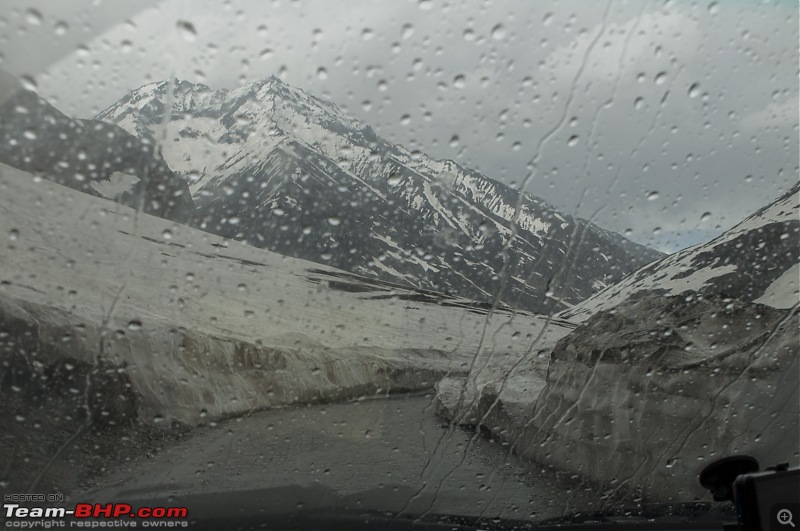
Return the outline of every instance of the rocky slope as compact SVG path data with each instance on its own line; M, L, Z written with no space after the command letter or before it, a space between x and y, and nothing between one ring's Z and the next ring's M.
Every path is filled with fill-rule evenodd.
M151 214L181 222L188 222L192 217L194 205L187 185L184 180L174 174L160 156L154 155L154 145L149 142L144 142L116 126L97 120L77 120L68 117L33 92L24 89L20 82L7 73L0 71L0 161L40 177L89 194L110 199Z
M335 106L272 78L228 90L217 90L184 81L152 83L134 91L98 116L142 138L161 142L163 155L172 168L189 179L198 208L198 226L211 232L279 252L385 280L489 302L502 289L502 301L514 307L548 313L571 306L660 254L587 222L561 213L540 199L517 191L451 161L437 161L379 138L371 128L347 116Z

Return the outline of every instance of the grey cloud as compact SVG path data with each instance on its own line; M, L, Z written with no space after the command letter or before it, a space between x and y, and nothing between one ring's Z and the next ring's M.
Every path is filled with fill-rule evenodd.
M254 0L233 1L227 9L216 2L167 0L131 16L135 26L118 24L90 41L88 57L74 53L38 74L40 91L71 114L90 115L140 84L173 75L222 88L276 73L292 84L332 100L389 139L440 158L452 158L502 181L519 184L538 161L526 189L567 211L592 218L610 230L630 232L632 239L670 249L729 227L788 188L798 177L796 6L789 3L725 2L712 9L702 2L561 2L471 1L455 4L410 1L349 1L345 10L339 2L319 1L267 3ZM187 19L197 28L197 38L189 43L176 30L175 21ZM700 221L702 212L712 212L713 227ZM544 138L563 118L564 124L542 144ZM129 53L122 53L122 41L131 42ZM25 18L21 7L10 17ZM14 19L3 31L23 22ZM104 14L99 28L110 24ZM50 40L37 46L53 48ZM657 190L658 200L647 200Z

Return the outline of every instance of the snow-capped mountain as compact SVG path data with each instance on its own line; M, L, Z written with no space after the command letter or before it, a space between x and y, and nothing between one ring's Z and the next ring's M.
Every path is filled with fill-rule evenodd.
M560 317L576 321L583 321L595 313L612 308L627 300L651 293L692 297L696 295L720 295L743 301L760 303L779 308L789 308L800 303L800 183L796 183L791 190L770 204L760 209L732 228L709 242L688 248L643 267L617 284L609 287L574 307L561 313Z
M207 231L289 255L402 284L490 302L502 288L501 301L518 308L549 313L571 306L661 255L583 220L563 214L537 197L520 192L450 161L437 161L379 138L374 131L329 103L290 86L274 77L226 91L184 81L152 83L137 89L99 115L98 119L114 123L136 136L159 142L166 162L188 180L197 205L196 224Z
M36 94L28 90L12 75L0 70L0 162L83 192L113 200L151 214L181 222L189 222L195 208L186 182L173 173L162 158L153 154L154 144L136 137L114 125L96 120L80 120L69 118Z

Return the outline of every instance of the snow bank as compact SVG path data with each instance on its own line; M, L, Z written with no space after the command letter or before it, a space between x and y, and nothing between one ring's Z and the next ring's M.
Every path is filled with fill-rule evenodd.
M545 320L534 316L497 312L490 321L486 309L467 300L404 288L232 242L81 193L0 165L0 234L10 235L0 248L0 309L15 307L21 324L4 331L33 366L48 367L63 358L120 368L136 391L138 415L145 420L174 419L191 423L284 404L314 402L429 388L446 373L465 373L475 355L521 356L527 347L516 338L539 331ZM16 336L21 326L35 336L36 350Z
M522 340L527 348L518 352L506 355L494 355L490 352L477 356L467 375L448 375L436 384L436 413L460 424L471 426L487 425L484 415L494 406L508 407L525 409L526 405L532 403L544 387L551 353L557 341L574 329L575 325L552 319L536 335L530 334Z
M102 342L102 363L113 364L115 371L125 374L135 391L136 398L127 397L135 406L135 413L143 420L156 422L172 419L191 424L279 405L322 402L407 391L427 390L451 368L448 360L421 350L383 352L379 349L329 349L306 338L295 338L291 346L258 345L235 339L216 337L198 331L171 328L168 323L147 319L132 330L121 330ZM37 350L26 349L38 365L50 369L66 359L93 366L100 347L100 329L67 312L49 307L0 296L0 312L13 311L17 320L11 329L5 325L4 332L19 331L23 321L32 332L29 343L39 346ZM125 390L122 383L110 393L120 396ZM98 413L107 416L120 408Z
M751 453L767 465L787 460L797 463L800 456L798 388L798 255L800 188L795 188L712 241L680 252L648 265L557 316L582 325L561 340L538 368L496 379L448 377L437 385L437 412L457 422L489 429L521 455L603 485L606 492L638 492L651 499L683 501L706 495L695 480L699 470L713 459L736 453Z
M601 312L561 340L552 352L545 385L525 396L502 394L487 386L480 395L471 396L471 411L449 409L457 389L452 380L439 385L439 410L457 418L480 417L480 424L511 444L514 451L526 458L573 473L602 485L606 494L616 491L637 492L649 500L685 501L705 494L696 481L697 473L713 459L740 452L753 455L766 465L787 461L797 464L800 457L800 404L797 379L800 338L797 314L757 304L732 302L717 298L688 303L682 298L651 295L618 307L615 312Z

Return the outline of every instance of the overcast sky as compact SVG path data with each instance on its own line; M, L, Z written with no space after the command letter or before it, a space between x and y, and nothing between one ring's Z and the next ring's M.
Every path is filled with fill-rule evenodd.
M142 84L175 76L221 89L275 74L291 84L331 100L392 141L439 158L452 158L495 179L518 185L566 211L663 250L673 250L712 237L788 189L798 178L798 8L795 0L775 1L545 1L332 0L285 1L247 0L224 2L214 0L110 1L72 0L68 2L7 0L0 18L0 67L36 83L37 91L66 113L88 118Z

